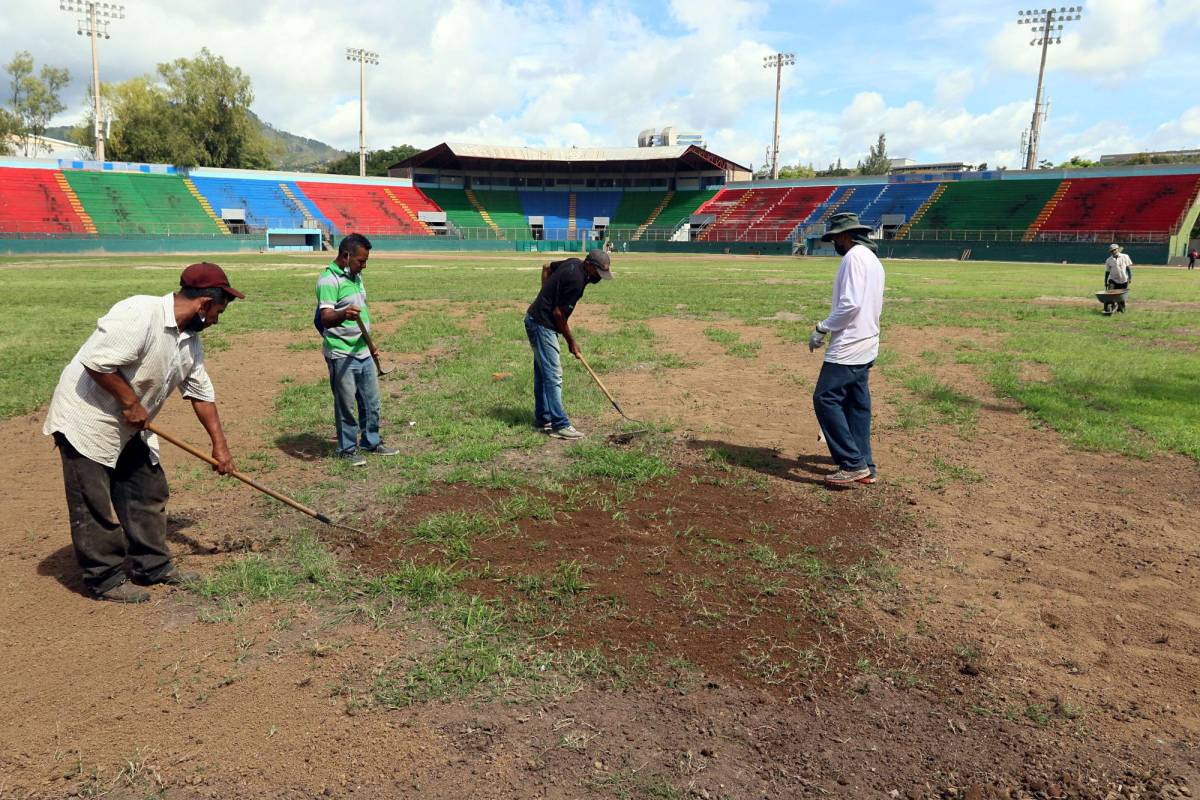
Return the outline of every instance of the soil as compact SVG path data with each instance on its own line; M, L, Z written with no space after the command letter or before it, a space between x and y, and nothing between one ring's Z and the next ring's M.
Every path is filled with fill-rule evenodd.
M208 621L213 608L188 592L155 587L152 602L135 608L96 602L82 592L70 546L57 456L41 432L42 412L0 423L10 451L0 512L0 582L7 598L1 613L0 798L78 796L200 798L352 796L420 798L601 797L1189 797L1198 775L1200 638L1194 513L1200 494L1196 463L1167 455L1148 462L1070 449L952 360L922 367L982 402L971 431L936 424L909 430L899 427L896 404L908 395L884 370L872 376L881 484L830 494L815 484L829 465L807 400L820 363L799 345L780 342L771 329L720 323L762 346L755 360L735 358L704 336L702 320L651 320L663 344L693 366L656 374L634 371L604 377L630 416L675 424L668 454L678 472L639 489L614 519L613 510L585 500L549 520L520 522L517 531L476 544L497 570L469 587L486 595L515 597L520 575L546 575L563 562L578 563L590 597L616 597L608 616L588 602L562 605L557 644L635 651L653 641L694 667L617 687L583 684L571 693L537 702L441 701L393 711L373 706L362 695L382 663L426 650L433 632L403 620L383 627L331 620L304 605L259 603L232 620ZM190 568L208 572L235 550L261 547L301 522L239 485L216 482L179 452L163 450L172 482L172 546ZM897 589L872 588L838 610L839 627L799 619L789 593L756 594L707 553L769 545L777 557L818 555L835 572L883 550L899 569ZM288 351L286 337L256 334L208 357L234 455L275 448L266 419L280 380L318 381L324 368L315 351ZM326 431L314 431L310 442L285 442L264 481L283 487L321 484ZM501 495L458 487L369 511L397 527L421 513L485 508ZM355 542L326 529L320 532L342 557L370 572L397 556L422 557L421 549L397 536ZM822 653L822 669L803 674L764 670L749 645L758 640ZM890 330L888 343L903 359L950 348L970 331ZM204 435L184 404L174 403L158 419L163 427L197 443ZM580 309L580 325L603 325L600 306ZM949 480L934 462L962 468ZM579 420L581 428L601 429L607 420Z

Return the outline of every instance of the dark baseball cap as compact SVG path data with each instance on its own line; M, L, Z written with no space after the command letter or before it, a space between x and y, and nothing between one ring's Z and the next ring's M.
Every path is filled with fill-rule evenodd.
M611 259L609 254L605 250L598 248L590 250L584 260L594 266L599 273L602 279L612 279L613 277L610 268Z
M226 274L218 265L208 262L193 263L185 268L180 277L180 285L184 288L206 289L211 288L218 288L222 289L234 297L244 299L245 295L232 287Z

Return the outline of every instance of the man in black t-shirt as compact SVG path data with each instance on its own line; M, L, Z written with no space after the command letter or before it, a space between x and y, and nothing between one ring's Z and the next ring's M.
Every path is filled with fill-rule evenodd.
M583 295L587 285L612 278L609 255L601 249L592 249L583 260L572 258L543 265L541 290L528 309L524 322L534 357L534 371L535 427L558 439L579 439L585 436L570 423L563 406L561 392L562 374L558 333L563 336L572 355L579 357L580 350L569 326L568 319Z

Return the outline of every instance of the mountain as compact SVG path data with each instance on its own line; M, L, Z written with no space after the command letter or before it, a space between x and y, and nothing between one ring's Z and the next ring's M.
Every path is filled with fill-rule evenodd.
M321 141L297 135L277 129L251 113L252 117L268 140L279 145L280 150L276 158L275 168L302 171L310 171L346 155L346 151L339 150Z
M337 159L346 156L347 152L335 148L321 141L296 135L276 128L263 121L251 112L252 118L268 141L278 145L275 168L296 171L312 171ZM69 141L78 141L76 126L55 126L46 129L46 136Z

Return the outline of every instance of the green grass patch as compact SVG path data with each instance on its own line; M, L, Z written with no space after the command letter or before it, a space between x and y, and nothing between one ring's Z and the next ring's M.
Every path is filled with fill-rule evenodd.
M568 454L571 460L570 475L574 477L599 477L637 484L672 474L673 470L663 458L639 447L617 448L593 442L580 442L570 447Z

